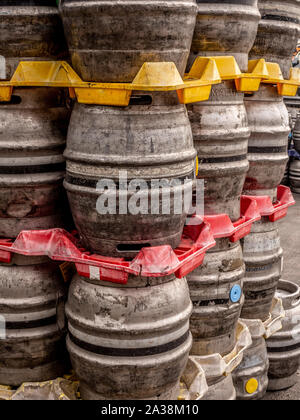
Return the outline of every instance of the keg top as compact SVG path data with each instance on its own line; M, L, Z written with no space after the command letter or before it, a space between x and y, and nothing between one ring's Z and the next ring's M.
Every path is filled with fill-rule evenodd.
M280 280L276 293L276 296L282 299L282 301L284 309L290 309L300 304L300 287L296 284L292 282L284 280Z

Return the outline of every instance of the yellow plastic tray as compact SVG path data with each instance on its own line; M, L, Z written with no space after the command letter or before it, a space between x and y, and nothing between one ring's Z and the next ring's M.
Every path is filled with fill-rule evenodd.
M275 63L266 63L268 69L269 77L268 79L262 82L265 83L277 85L278 94L284 96L295 96L300 86L300 68L290 68L290 76L289 80L284 80L279 64Z
M14 87L22 87L26 86L35 87L59 87L68 88L72 97L77 98L78 102L88 104L108 105L115 106L128 106L133 91L177 91L179 99L182 104L203 101L207 100L210 96L211 88L213 84L221 83L221 78L214 60L203 57L196 60L193 67L193 74L183 81L174 63L170 62L156 63L145 63L140 70L132 83L104 83L84 82L76 73L67 62L62 61L54 62L50 61L20 62L11 80L0 82L0 101L10 101Z
M252 60L248 62L248 73L242 73L234 57L232 56L221 56L217 57L209 57L216 62L217 67L223 81L226 80L234 80L238 92L254 92L259 90L262 80L268 78L269 75L265 60L263 59L256 60Z

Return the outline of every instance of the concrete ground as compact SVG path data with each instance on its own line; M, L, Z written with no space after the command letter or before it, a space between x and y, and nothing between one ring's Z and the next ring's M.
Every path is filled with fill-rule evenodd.
M279 227L282 247L284 251L284 266L283 279L292 281L300 285L300 195L294 193L294 197L296 201L296 205L290 208L287 217L279 222ZM298 383L292 388L285 391L268 393L263 400L300 400L300 370L298 373Z

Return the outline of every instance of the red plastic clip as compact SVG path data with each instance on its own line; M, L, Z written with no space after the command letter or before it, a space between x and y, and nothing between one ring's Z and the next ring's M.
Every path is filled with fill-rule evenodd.
M22 231L13 243L8 240L0 240L0 261L7 263L11 262L12 252L28 256L47 256L53 260L74 262L80 275L93 279L123 284L127 283L129 275L152 277L159 277L174 274L179 278L183 277L202 263L207 250L215 246L215 241L208 224L201 219L193 218L193 225L185 228L180 246L174 251L169 245L145 248L130 262L126 261L122 258L111 258L98 255L93 255L81 249L77 237L61 229L55 229L35 231Z
M205 220L210 224L213 234L215 238L230 238L230 242L236 242L241 239L248 235L251 231L253 223L261 219L261 216L256 203L256 199L246 196L241 196L241 216L239 220L233 223L231 221L228 215L225 214L209 216L205 216Z
M291 206L295 204L295 201L292 194L290 188L282 185L279 185L277 191L277 202L273 205L271 198L268 196L248 196L248 197L256 200L257 206L262 217L269 217L270 222L275 222L283 218L287 215L288 209Z

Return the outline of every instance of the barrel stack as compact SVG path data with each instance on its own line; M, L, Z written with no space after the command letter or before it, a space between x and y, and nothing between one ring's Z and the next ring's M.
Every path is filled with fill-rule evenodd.
M59 89L35 88L15 88L10 103L0 103L0 238L16 238L21 230L42 229L62 227L64 211L63 206L64 198L63 181L65 170L63 154L68 123L68 110L66 109L63 92ZM0 384L17 386L26 381L44 381L62 375L66 367L65 356L65 332L63 304L66 292L58 265L52 262L46 257L30 257L14 255L9 262L0 264L0 312L5 322L6 335L0 342ZM0 3L0 29L1 33L0 50L0 79L10 79L20 60L41 60L56 59L67 51L63 49L64 41L63 30L55 1L23 0L8 0Z
M243 250L246 267L246 274L244 282L245 302L240 316L251 325L253 345L245 354L243 363L236 372L235 381L239 399L259 399L266 393L268 385L268 355L264 338L264 329L259 333L259 325L267 322L272 307L272 303L282 272L282 252L277 223L272 221L267 217L262 217L261 221L255 223L249 236L243 239ZM277 188L284 175L288 158L288 138L290 130L288 113L282 97L278 95L276 87L266 85L261 87L259 91L245 96L245 104L251 133L249 141L248 158L250 165L244 187L244 193L253 196L269 196L273 203L277 203ZM299 38L300 22L300 5L298 1L280 1L260 0L258 4L261 15L257 36L249 55L251 59L257 59L264 58L267 62L279 64L284 77L288 80L291 66L291 57ZM253 319L257 319L257 327L253 323Z
M175 248L179 245L187 213L176 213L172 203L169 214L162 209L162 189L154 187L159 203L153 215L150 200L142 211L131 211L130 206L135 196L127 187L141 180L140 195L150 199L147 187L153 179L170 182L176 179L193 181L196 154L186 108L173 93L150 93L134 92L129 106L123 108L117 107L76 104L72 114L67 140L65 155L67 162L66 188L74 221L84 245L89 251L113 258L124 258L131 260L145 247L167 245ZM81 277L77 274L71 284L66 310L69 323L67 345L75 371L79 378L82 399L176 399L179 394L179 381L187 362L192 341L188 325L192 308L186 279L176 279L174 275L149 278L130 276L125 286ZM163 2L159 1L91 1L81 2L64 0L59 3L73 67L84 81L131 82L145 62L174 62L183 77L191 45L197 10L193 0ZM109 200L116 197L115 213L102 212L99 200L103 192ZM182 194L186 186L180 185L171 189L171 204L178 193ZM105 188L98 183L109 178L110 184ZM125 210L119 211L125 201Z
M294 385L300 360L299 315L300 290L293 283L281 280L283 257L277 221L294 201L280 202L285 187L280 187L288 159L289 116L280 91L281 84L268 79L269 63L280 65L284 78L288 80L292 53L300 33L300 0L109 0L2 0L0 7L0 80L10 81L0 85L0 100L0 115L0 385L16 387L25 382L42 382L65 375L70 357L82 400L167 400L186 399L219 400L250 400L262 398L267 390L278 390ZM300 157L292 162L290 179L297 183ZM72 274L68 291L61 275L69 269ZM261 60L262 76L248 59ZM202 91L205 101L191 103ZM298 126L294 130L294 144L298 148ZM271 215L262 208L266 202L274 211ZM122 95L129 100L112 106ZM203 209L197 199L203 195Z
M233 81L224 81L219 85L213 86L209 101L196 103L187 106L199 163L198 181L204 183L204 215L227 214L233 223L239 220L241 215L241 197L246 175L249 165L247 157L248 143L250 133L244 101L244 94L237 91ZM203 265L187 276L194 308L191 318L191 329L194 341L191 352L192 356L204 356L219 354L223 357L231 353L236 345L236 331L244 299L243 292L243 281L245 269L240 241L234 243L228 238L216 239L217 245L206 255ZM248 55L256 36L260 16L256 0L244 1L201 1L197 1L198 11L196 25L188 66L188 70L197 56L208 56L217 57L227 55L234 56L242 71L248 71ZM235 392L230 374L225 385L220 377L208 377L209 392L206 399L235 399ZM225 386L227 392L222 392Z

